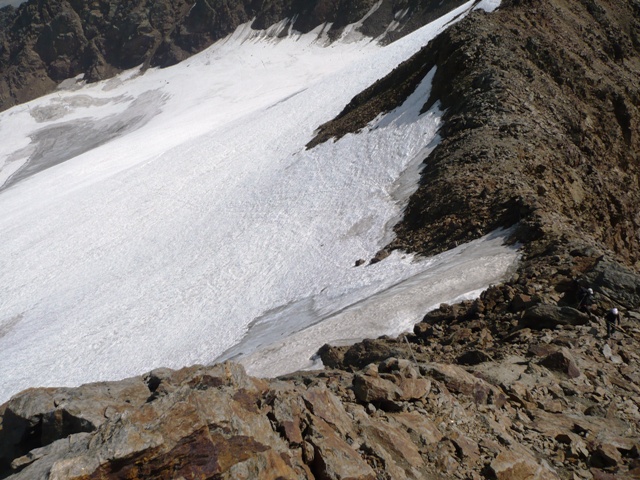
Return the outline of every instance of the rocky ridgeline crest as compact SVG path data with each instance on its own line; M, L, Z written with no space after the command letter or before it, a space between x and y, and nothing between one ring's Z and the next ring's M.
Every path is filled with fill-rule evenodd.
M354 99L340 116L320 129L316 143L363 127L371 119L401 103L427 70L438 66L429 106L438 101L446 109L441 143L427 160L423 179L391 246L428 254L477 237L497 227L517 225L513 239L522 243L522 261L506 283L489 288L479 299L434 309L406 337L367 340L349 347L324 346L319 353L327 369L268 380L251 378L237 365L195 366L176 371L160 369L132 379L73 388L31 389L0 406L0 478L28 479L151 478L461 479L536 480L640 479L640 276L639 145L640 5L636 0L569 0L558 2L506 0L493 15L477 12L453 27L387 77ZM602 316L612 306L622 311L622 326L611 338L606 338ZM588 313L578 311L580 286L594 288L596 304Z
M325 23L332 24L327 34L336 38L345 26L361 19L377 4L374 0L341 1L321 0L276 0L267 2L259 0L159 0L151 2L144 0L125 1L117 0L30 0L16 8L8 7L0 10L0 111L50 92L63 80L81 75L89 82L108 78L123 70L139 66L164 67L178 63L231 33L241 24L250 22L253 29L261 30L285 20L289 23L282 31L286 33L289 27L304 34ZM359 28L364 35L376 37L384 33L391 22L397 21L399 26L386 34L388 41L407 33L462 3L458 0L435 2L416 0L384 0Z

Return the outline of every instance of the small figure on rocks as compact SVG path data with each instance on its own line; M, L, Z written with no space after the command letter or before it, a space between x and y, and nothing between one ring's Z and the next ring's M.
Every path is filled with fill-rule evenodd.
M577 309L585 313L591 312L592 308L595 303L595 299L593 289L589 288L581 287L579 294L580 301L579 301Z
M605 314L605 318L607 330L607 334L606 338L610 338L610 337L614 330L616 325L620 325L620 317L619 312L617 308L612 308Z

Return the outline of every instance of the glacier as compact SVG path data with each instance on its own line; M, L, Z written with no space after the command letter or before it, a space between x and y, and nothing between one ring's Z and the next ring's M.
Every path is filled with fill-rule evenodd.
M436 104L428 113L419 113L430 91L431 73L403 105L375 120L361 131L306 150L318 126L336 116L353 97L416 52L446 26L479 5L471 1L421 29L385 47L350 30L342 39L328 43L321 27L305 35L294 32L277 39L280 25L259 33L243 25L234 34L176 66L165 69L131 70L104 82L87 84L80 78L66 80L56 92L0 113L0 314L0 403L27 387L67 386L140 374L157 367L177 367L232 358L243 363L251 374L270 376L319 365L313 354L324 342L348 342L369 336L401 333L440 303L477 296L485 287L502 279L518 259L517 247L504 245L505 232L499 232L430 259L396 251L379 263L355 268L356 259L370 259L393 238L392 230L418 181L422 161L437 144L442 113ZM487 0L483 8L491 10L498 4Z

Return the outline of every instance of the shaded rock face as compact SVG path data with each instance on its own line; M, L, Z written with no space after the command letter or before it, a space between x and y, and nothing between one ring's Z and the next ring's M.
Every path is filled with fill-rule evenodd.
M346 25L360 20L372 11L360 28L363 34L376 37L386 32L390 22L397 21L396 27L386 34L387 41L398 38L460 4L462 0L447 0L443 2L419 0L385 0L379 5L373 0L345 1L316 0L311 2L300 0L278 0L271 2L252 0L174 0L142 1L98 0L89 2L78 0L30 0L17 8L9 7L0 10L0 111L52 91L60 81L80 75L90 82L105 79L123 70L141 65L165 67L177 63L231 33L240 25L251 21L253 29L266 29L279 22L286 21L273 34L285 33L290 29L305 33L327 22L331 23L328 35L335 39Z

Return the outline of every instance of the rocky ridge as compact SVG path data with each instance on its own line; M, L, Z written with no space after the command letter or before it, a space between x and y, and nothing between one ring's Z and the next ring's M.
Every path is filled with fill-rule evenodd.
M513 241L522 242L522 262L509 280L484 292L479 299L433 310L405 336L364 341L349 347L326 346L319 352L327 368L320 372L303 372L272 380L249 378L239 365L196 366L176 371L163 369L119 382L92 384L73 389L34 389L21 393L0 408L0 478L120 478L513 479L640 479L640 276L638 272L640 217L638 187L640 8L639 2L571 0L550 3L522 0L509 0L490 16L479 11L450 29L390 75L353 100L338 118L321 128L316 142L365 127L368 120L398 104L433 65L438 67L427 109L437 101L446 109L441 143L426 161L422 182L391 247L431 254L499 227L516 225ZM620 330L606 339L602 314L614 305L624 313ZM597 303L588 312L577 311L581 286L593 287Z

